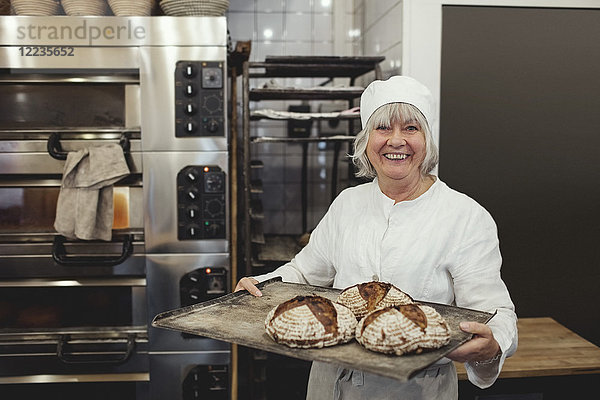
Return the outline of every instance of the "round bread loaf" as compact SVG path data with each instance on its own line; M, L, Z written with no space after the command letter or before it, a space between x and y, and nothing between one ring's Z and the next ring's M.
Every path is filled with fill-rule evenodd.
M413 303L413 299L408 295L390 283L373 281L351 286L343 290L339 295L336 301L352 310L358 320L370 312L378 309L390 306L408 304Z
M326 298L319 296L298 296L275 307L268 313L265 323L265 328L268 335L278 343L284 344L290 347L303 348L320 348L350 341L354 336L357 321L351 310L342 305L333 302Z
M356 340L367 349L377 352L400 355L408 353L420 353L425 349L434 349L439 348L448 343L450 339L450 331L443 317L432 307L424 305L410 304L383 308L370 313L358 323L356 330Z

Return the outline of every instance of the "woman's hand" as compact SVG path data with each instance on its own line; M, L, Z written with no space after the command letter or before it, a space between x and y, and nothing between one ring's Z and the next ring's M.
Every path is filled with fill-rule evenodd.
M495 339L491 330L487 325L475 322L461 322L460 327L462 331L474 334L474 337L448 354L447 357L454 361L463 362L481 362L493 359L500 351L500 347L498 343Z
M246 290L253 295L257 297L259 297L263 295L255 285L259 283L256 279L249 277L244 277L238 282L234 291L235 292L242 290Z

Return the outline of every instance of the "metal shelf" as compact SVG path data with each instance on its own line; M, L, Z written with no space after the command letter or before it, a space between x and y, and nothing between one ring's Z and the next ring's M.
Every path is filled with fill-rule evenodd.
M243 140L242 159L243 193L245 242L244 246L246 275L253 275L262 268L272 268L291 260L302 248L297 236L287 235L267 235L263 231L264 212L257 205L257 197L263 192L261 180L253 179L257 168L264 168L263 164L252 158L251 145L274 143L295 144L302 144L303 152L302 181L302 231L306 232L307 219L306 212L308 206L306 193L307 179L306 154L308 148L307 144L322 142L333 143L334 159L334 168L332 172L332 193L336 193L337 177L337 156L343 143L350 143L355 139L353 124L360 118L360 114L319 115L314 114L307 118L290 115L250 115L250 102L258 102L262 100L295 100L312 101L317 100L346 101L349 109L353 107L355 100L362 95L363 89L354 85L355 78L374 72L374 79L383 79L379 64L385 57L313 57L279 56L269 57L263 62L244 62L243 67ZM276 137L268 136L250 137L250 122L262 120L271 121L290 121L300 119L316 121L348 120L348 129L347 134L313 137ZM277 78L275 77L326 78L321 87L305 88L274 87L250 88L250 78ZM334 78L349 78L349 84L347 88L323 86L330 83Z
M324 77L328 78L343 77L355 78L375 70L379 69L379 63L385 59L384 57L319 57L277 56L279 57L268 56L264 62L255 62L249 63L249 67L253 69L261 69L262 72L251 73L249 77Z
M312 121L317 121L336 120L345 121L349 120L351 121L360 119L360 113L350 114L339 114L335 116L330 116L323 112L320 116L318 113L313 114L305 113L308 115L301 117L297 118L291 117L287 118L281 117L272 117L264 115L257 115L251 113L250 120L255 121L260 120L283 121L295 120ZM301 112L296 114L302 114Z
M360 97L364 89L333 89L329 90L319 89L302 89L296 88L292 89L288 88L257 88L250 90L250 100L254 101L267 100L352 100Z
M349 142L354 140L355 136L336 135L334 136L306 137L299 138L287 137L250 137L251 143L301 143L324 142Z
M259 262L266 263L280 263L282 264L291 260L303 247L299 244L299 237L292 235L264 235L264 245L259 248L257 258Z

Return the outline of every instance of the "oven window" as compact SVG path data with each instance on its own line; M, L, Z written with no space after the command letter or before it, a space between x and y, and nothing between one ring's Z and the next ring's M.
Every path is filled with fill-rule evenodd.
M26 232L31 233L54 232L53 227L59 190L59 188L0 188L0 233L15 233Z
M54 224L57 202L60 189L56 187L23 187L19 188L0 188L0 233L55 233ZM113 191L113 229L125 229L130 227L132 223L142 226L141 216L130 217L131 201L130 193L137 196L133 201L141 201L142 190L137 188L132 190L128 187L114 186Z
M2 88L2 96L0 96L0 128L5 129L25 129L55 127L125 127L125 86L121 84L88 84L84 85L68 84L4 84Z
M22 329L91 327L127 326L132 325L132 287L11 287L0 290L0 326L4 329Z

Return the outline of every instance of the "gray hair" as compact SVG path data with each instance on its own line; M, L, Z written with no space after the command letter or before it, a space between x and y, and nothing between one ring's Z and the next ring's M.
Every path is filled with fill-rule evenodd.
M366 152L367 145L370 132L380 125L389 126L394 122L404 123L408 121L416 121L420 130L424 132L426 148L426 156L420 167L420 172L423 177L433 170L438 163L439 155L437 147L433 140L431 129L426 119L416 106L406 103L389 103L379 108L373 112L366 125L356 136L354 143L354 154L350 155L352 161L357 168L356 177L376 178L376 172L368 158Z

